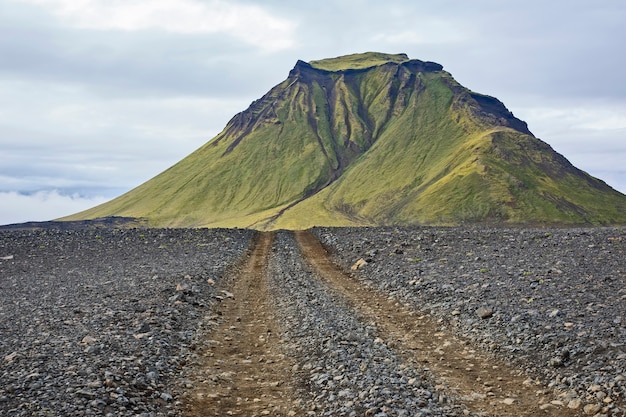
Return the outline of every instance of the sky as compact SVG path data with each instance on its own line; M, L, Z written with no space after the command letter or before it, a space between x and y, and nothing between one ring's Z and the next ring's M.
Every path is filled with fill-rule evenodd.
M0 0L0 224L49 220L83 210L113 198L137 186L171 166L218 134L232 117L286 78L298 59L307 61L369 51L408 54L410 58L437 62L467 89L499 98L515 116L527 122L531 131L578 167L626 194L626 84L623 77L626 61L626 3L622 0L539 0L512 1L492 0L403 0L256 1L222 0Z

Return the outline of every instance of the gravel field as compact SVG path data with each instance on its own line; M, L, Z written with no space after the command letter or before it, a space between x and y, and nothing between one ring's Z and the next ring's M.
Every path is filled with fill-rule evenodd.
M563 229L422 228L317 228L314 232L346 269L362 259L362 265L352 274L358 279L384 291L439 320L443 329L448 329L526 370L527 374L562 392L560 401L569 408L583 410L586 415L625 415L626 381L626 228Z
M252 231L225 230L91 229L93 230L0 231L0 416L84 416L88 415L145 416L178 415L178 400L185 377L185 364L193 357L195 346L205 335L204 318L220 293L217 287L221 277L246 251Z
M288 367L268 379L283 378L270 386L285 392L284 404L294 406L287 416L436 416L477 415L425 369L413 363L349 295L341 292L309 261L316 256L299 248L295 233L283 231L260 235L268 238L266 248L256 247L256 258L249 249L253 231L212 229L118 229L100 227L62 230L0 230L0 416L184 416L189 393L200 393L211 402L211 387L222 379L227 360L234 376L240 363L246 369L247 394L256 395L254 383L267 384L270 361L256 367L244 344L261 349L264 342ZM468 347L506 360L526 372L529 384L554 388L560 395L556 401L538 404L554 415L625 416L626 392L626 228L561 229L447 228L422 227L418 228L318 228L313 231L339 262L361 285L373 287L409 306L415 317L427 316L439 332L460 335ZM272 399L249 396L226 401L238 388L221 387L225 415L267 415ZM255 313L243 315L258 291L264 294ZM277 338L256 335L267 326L276 330ZM268 279L251 278L245 263ZM245 297L248 282L261 284ZM212 403L219 414L222 403Z

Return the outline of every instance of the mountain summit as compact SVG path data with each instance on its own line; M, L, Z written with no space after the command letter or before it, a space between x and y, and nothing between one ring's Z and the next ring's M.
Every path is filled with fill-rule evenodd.
M438 64L408 58L405 54L366 53L308 62L298 61L285 80L231 119L223 131L192 154L154 178L114 200L62 220L73 220L112 216L147 218L149 225L171 227L238 227L262 229L300 229L318 225L343 226L490 223L539 224L599 224L626 223L626 196L580 170L538 138L496 98L476 93L460 85Z

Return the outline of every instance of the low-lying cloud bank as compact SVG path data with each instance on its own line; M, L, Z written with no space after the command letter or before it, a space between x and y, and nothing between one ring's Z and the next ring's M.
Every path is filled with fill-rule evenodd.
M19 223L30 221L46 221L69 215L92 207L105 202L110 199L102 196L85 197L77 194L69 195L65 195L56 190L40 191L29 194L25 194L12 191L6 192L0 192L0 225Z

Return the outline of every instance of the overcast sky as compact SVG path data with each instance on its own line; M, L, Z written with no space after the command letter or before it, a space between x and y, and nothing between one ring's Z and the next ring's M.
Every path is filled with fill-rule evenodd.
M465 87L499 98L518 117L528 122L530 130L577 166L626 194L626 42L626 3L622 0L539 0L509 1L493 0L383 1L349 0L320 2L204 0L0 0L0 224L37 220L48 220L75 212L120 195L171 166L220 132L230 118L284 79L299 58L306 61L368 51L408 54L412 58L438 62Z

